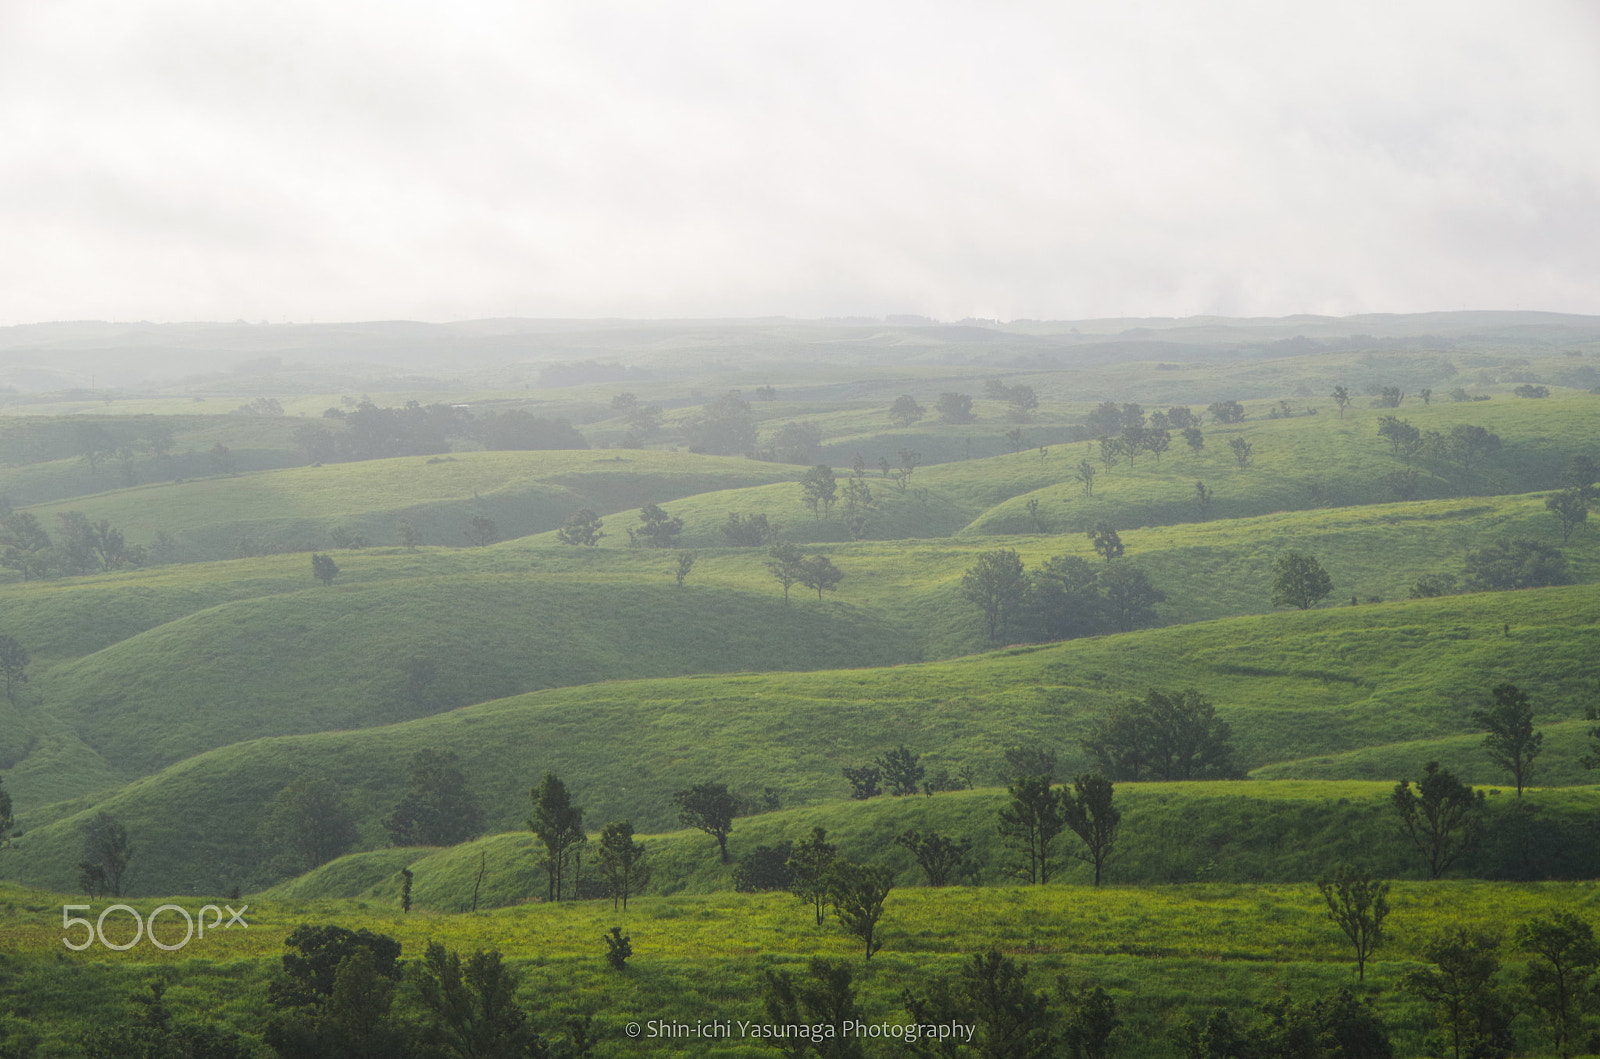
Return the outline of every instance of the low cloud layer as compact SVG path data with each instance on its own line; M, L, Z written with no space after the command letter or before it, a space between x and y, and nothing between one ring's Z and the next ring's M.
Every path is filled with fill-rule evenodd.
M372 2L219 5L190 0L0 2L0 325L54 319L456 319L483 316L933 315L1014 318L1518 308L1600 312L1600 17L1589 3L1355 3L1320 9L1261 2L876 4Z

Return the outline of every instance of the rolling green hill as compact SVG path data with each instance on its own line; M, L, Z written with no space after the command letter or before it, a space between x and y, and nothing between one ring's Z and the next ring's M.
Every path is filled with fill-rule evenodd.
M1388 804L1395 780L1385 782L1307 781L1122 784L1115 793L1123 821L1105 881L1119 886L1190 882L1278 883L1315 881L1339 861L1358 861L1385 878L1426 878L1421 859L1398 833ZM908 850L891 839L910 829L973 840L970 855L980 885L1003 886L1026 882L1025 857L997 834L997 813L1011 801L1005 790L991 788L921 796L833 802L739 818L729 838L733 864L720 864L714 840L692 829L637 837L649 851L651 896L734 890L737 861L759 847L806 839L819 826L847 860L891 866L900 886L923 886L927 879ZM520 903L545 891L544 849L527 830L493 835L446 849L388 848L348 855L257 894L263 900L364 899L383 906L399 905L401 868L412 869L416 908L455 914L470 911L476 889L480 909ZM1584 840L1595 788L1533 790L1525 797L1538 823L1517 819L1511 794L1496 790L1491 813L1493 837L1463 859L1456 874L1504 879L1529 871L1585 879L1600 868L1600 855ZM1094 879L1091 865L1074 857L1083 847L1070 831L1052 845L1053 881L1086 887ZM595 849L600 821L595 820L588 849Z
M596 819L630 818L643 830L673 823L672 790L714 778L750 794L770 785L792 806L841 796L840 770L903 744L923 754L930 769L971 767L980 779L994 776L1004 747L1021 743L1059 747L1068 772L1080 767L1075 742L1108 706L1153 687L1202 689L1232 724L1239 762L1281 777L1342 775L1329 756L1395 744L1389 775L1409 775L1468 728L1467 710L1500 681L1511 681L1532 695L1541 724L1580 719L1600 673L1600 627L1593 622L1600 586L1579 586L1238 618L885 669L709 676L603 683L542 691L389 726L242 742L187 759L94 803L124 821L151 854L141 886L166 891L207 890L257 879L255 830L272 795L304 772L326 775L345 791L369 844L381 842L380 818L399 797L400 769L417 748L450 749L472 764L472 782L496 830L521 826L528 789L545 770L556 770ZM43 885L68 886L85 811L36 828L6 866L15 877ZM1550 763L1540 782L1587 782L1578 764L1583 725L1567 724L1552 732ZM1484 784L1501 780L1486 758L1465 761L1463 775ZM185 807L207 806L207 828L189 827ZM1371 762L1352 762L1348 776L1371 776Z
M581 506L611 512L707 491L792 479L795 469L741 459L641 452L610 454L579 450L538 452L465 452L451 456L411 457L198 478L181 482L137 486L35 506L29 509L52 532L59 513L77 509L93 520L109 519L131 543L151 544L159 530L174 538L181 559L222 559L238 554L241 541L266 550L328 548L332 530L342 529L383 545L397 540L396 523L402 517L413 519L427 544L464 544L463 527L475 515L494 519L503 538L554 529Z

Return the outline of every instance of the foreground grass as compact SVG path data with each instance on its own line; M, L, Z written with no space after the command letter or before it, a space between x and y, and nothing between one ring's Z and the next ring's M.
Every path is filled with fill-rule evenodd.
M413 959L433 940L463 952L490 946L503 952L524 977L519 1000L535 1009L543 1026L576 1014L594 1016L605 1056L656 1054L751 1056L770 1053L738 1040L708 1048L704 1040L632 1043L621 1030L630 1021L763 1020L757 986L762 969L798 969L816 954L853 963L865 1021L908 1022L899 994L956 978L970 954L996 949L1029 966L1034 987L1047 989L1058 973L1107 987L1126 1022L1120 1055L1171 1055L1167 1034L1185 1020L1222 1007L1237 1012L1286 992L1301 996L1355 983L1350 955L1312 886L1206 885L1128 889L1064 886L893 891L880 924L886 947L869 963L833 923L817 929L804 906L786 894L685 896L641 899L614 913L609 902L528 905L472 915L397 914L362 902L249 900L248 928L216 932L176 953L162 955L144 943L127 952L63 953L59 909L70 898L34 891L0 890L0 942L8 951L3 989L18 1014L51 1024L54 1043L126 1009L121 999L158 974L174 982L169 998L180 1016L258 1033L268 1015L261 986L295 925L328 922L390 934ZM1587 885L1419 884L1395 885L1387 939L1362 986L1388 1022L1402 1056L1420 1054L1430 1022L1425 1011L1395 987L1432 933L1457 925L1506 926L1560 909L1593 919L1597 897ZM623 926L636 953L624 975L605 967L601 937L613 924ZM115 913L106 927L114 942L123 939L127 913ZM1524 1042L1540 1039L1530 1019L1518 1026ZM157 901L130 902L147 915Z

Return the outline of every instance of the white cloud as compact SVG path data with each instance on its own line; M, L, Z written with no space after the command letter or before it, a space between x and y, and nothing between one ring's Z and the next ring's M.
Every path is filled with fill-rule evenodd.
M1583 2L1305 6L1261 3L821 3L775 6L741 3L279 3L250 7L185 0L62 0L38 6L0 2L0 323L59 318L457 318L479 315L813 315L913 311L949 317L1397 311L1474 306L1600 311L1600 18Z

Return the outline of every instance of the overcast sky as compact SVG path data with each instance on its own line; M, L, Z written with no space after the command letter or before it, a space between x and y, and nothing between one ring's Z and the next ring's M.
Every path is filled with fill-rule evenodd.
M1589 0L1291 3L1274 0L863 2L493 0L0 0L0 325L63 319L291 321L505 316L922 315L1017 318L1518 308L1600 313L1600 5Z

